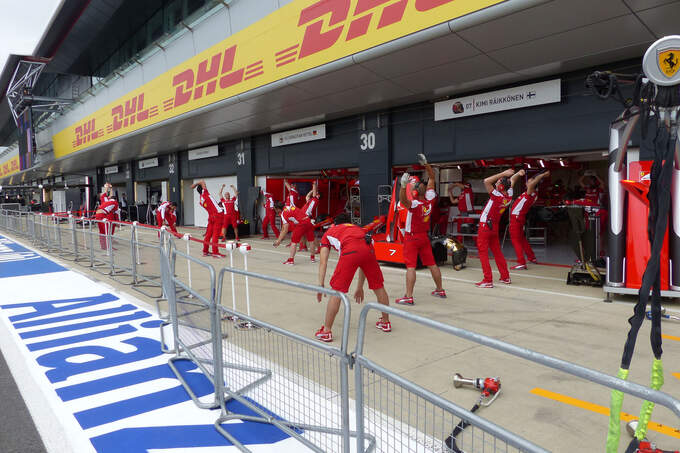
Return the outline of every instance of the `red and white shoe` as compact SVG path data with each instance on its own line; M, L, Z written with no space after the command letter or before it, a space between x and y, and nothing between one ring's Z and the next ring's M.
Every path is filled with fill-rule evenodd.
M506 285L510 285L511 284L511 280L509 276L508 278L504 279L500 279L500 282L506 284Z
M315 255L312 254L310 258L311 262L314 263L316 262Z
M435 290L431 292L431 295L437 297L441 298L445 298L447 297L446 292L444 289L440 290L435 289Z
M212 253L211 256L215 258L226 258L226 255L223 254L218 252L219 253Z
M270 237L267 236L262 236L261 239L266 240Z
M282 264L287 265L294 265L295 263L294 264L294 259L290 258L287 259L287 260L282 263Z
M493 288L493 282L489 281L481 281L475 284L478 288Z
M205 257L209 257L212 256L211 253L207 252L203 252L203 256Z
M329 330L325 330L325 326L321 326L321 327L315 334L316 338L324 342L332 342L333 340L332 332Z
M409 297L403 296L405 297L397 298L395 301L396 304L407 305L411 306L415 304L414 303L413 297Z
M391 332L392 328L391 327L391 322L387 321L388 322L382 321L380 318L376 323L376 327L384 332Z
M529 259L530 262L534 264L538 264L538 263L537 259L533 258L535 259Z
M527 268L526 264L518 264L516 265L511 267L510 269L513 270L526 270Z

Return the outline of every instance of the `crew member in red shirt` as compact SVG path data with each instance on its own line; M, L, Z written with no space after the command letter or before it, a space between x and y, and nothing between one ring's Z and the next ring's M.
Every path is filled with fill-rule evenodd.
M600 228L599 235L601 241L606 239L608 212L604 207L603 200L605 183L597 175L594 170L586 170L579 180L581 187L585 190L585 194L584 198L588 205L598 208L595 215L600 218ZM601 254L604 250L604 247L601 247Z
M100 195L100 205L102 205L106 202L110 200L113 195L112 192L113 192L112 185L108 182L104 184L104 188L102 193Z
M351 224L349 215L344 213L334 217L334 226L328 229L321 241L321 246L319 270L319 286L324 286L328 260L331 246L339 252L340 256L330 281L330 287L334 290L344 293L348 292L357 269L359 273L357 286L354 296L357 303L361 303L364 298L363 288L365 280L368 280L368 287L373 290L379 303L389 306L389 297L384 288L384 278L376 258L372 245L366 241L366 233L361 227ZM320 340L326 342L332 341L332 327L340 306L341 300L339 296L331 296L327 305L324 323L315 335ZM386 332L392 331L388 313L383 313L376 323L376 328ZM317 301L321 302L322 294L317 292Z
M168 227L172 232L177 233L177 230L175 226L176 218L174 214L176 210L177 206L176 202L165 201L158 206L156 213L157 224L159 228L167 223Z
M532 263L537 263L535 255L526 237L525 228L526 216L530 209L537 199L538 195L536 188L543 177L549 176L550 172L546 171L528 180L526 191L519 197L515 201L512 205L510 212L510 218L509 229L511 240L517 256L517 260L518 264L512 267L513 270L526 270L527 268L525 257Z
M457 182L452 184L449 190L449 200L452 205L457 205L459 213L456 220L457 232L460 233L462 229L462 225L468 223L473 223L474 219L464 217L474 213L474 204L473 206L474 195L471 184L466 182ZM457 187L462 191L456 199L453 195L453 189ZM462 240L460 236L457 239Z
M277 202L275 206L277 214L281 216L282 222L282 228L278 238L274 243L274 247L278 247L285 237L291 225L294 225L291 240L290 257L282 264L293 265L298 243L303 236L309 241L313 241L311 257L311 261L315 262L314 252L318 246L318 242L315 237L314 232L314 226L309 218L302 209L291 206L284 206L282 202Z
M605 183L592 171L587 171L580 177L579 182L580 186L585 190L585 200L592 206L601 206L601 198L604 192L603 188Z
M307 193L306 198L306 202L302 208L305 213L310 219L314 224L316 217L316 210L320 196L318 189L318 182L314 181L312 188L312 190ZM302 236L300 244L300 251L308 250L306 240Z
M208 212L208 223L203 242L203 255L208 256L223 257L226 255L219 253L218 244L218 240L221 230L222 224L223 210L218 201L213 198L208 191L205 181L203 180L191 185L191 189L196 188L199 195L199 204ZM212 254L209 253L209 244L212 244Z
M107 255L109 252L107 237L110 229L111 236L113 236L115 229L115 225L108 222L120 221L120 211L118 203L115 196L111 195L106 202L101 203L95 213L95 220L99 220L98 224L99 232L100 246L102 250L107 250Z
M288 183L288 181L284 180L284 185L288 191L288 195L286 198L286 205L291 206L297 206L300 197L296 185Z
M516 173L512 168L508 170L486 178L484 184L490 197L480 216L477 240L478 252L483 271L483 280L475 284L481 288L493 288L493 278L489 260L488 249L492 250L500 275L500 281L506 284L511 283L507 264L501 249L499 239L499 226L501 215L512 200L513 186L518 179L525 174L523 169Z
M306 202L303 208L306 215L311 219L316 219L316 208L320 199L320 194L318 190L318 182L314 181L312 189L306 196Z
M275 206L275 202L273 196L269 193L263 191L264 200L263 204L265 208L265 216L262 222L262 226L263 234L262 239L268 239L268 226L270 226L275 236L278 237L279 235L279 231L276 225L275 219L276 215Z
M427 186L418 180L414 186L413 200L409 200L406 193L406 187L410 179L409 173L405 173L401 178L401 186L399 196L400 204L409 210L406 215L403 250L404 260L407 268L406 279L406 296L397 299L395 303L407 305L414 305L413 292L416 279L416 268L419 256L423 265L429 268L436 287L431 295L442 298L446 298L446 293L442 286L441 272L434 259L431 243L428 234L430 227L430 218L432 214L434 201L437 196L434 189L435 185L435 176L434 171L423 154L418 154L418 159L421 165L425 166L429 178Z
M233 198L228 190L222 194L226 185L223 184L220 190L220 198L224 212L221 235L226 238L227 228L231 225L237 242L239 241L238 224L239 217L238 198L238 191L232 184L231 187L234 193Z

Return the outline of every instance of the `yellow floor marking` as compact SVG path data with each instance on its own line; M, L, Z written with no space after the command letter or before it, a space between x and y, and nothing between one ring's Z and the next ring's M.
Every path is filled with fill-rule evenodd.
M676 336L666 335L667 334L662 334L662 338L676 341L680 341L680 337Z
M673 373L673 375L675 378L680 379L680 373Z
M534 388L529 392L535 395L550 399L569 405L607 416L608 417L611 410L607 407L585 401L540 388ZM647 429L669 436L680 439L680 430L654 422L650 421ZM626 423L631 420L637 420L638 417L621 411L621 419ZM680 372L675 376L680 378Z

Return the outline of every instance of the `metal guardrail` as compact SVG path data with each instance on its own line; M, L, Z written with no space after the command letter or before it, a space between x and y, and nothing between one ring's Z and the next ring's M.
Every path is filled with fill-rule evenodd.
M425 432L421 441L441 449L454 424L446 423L447 413L465 420L485 434L469 437L458 445L466 451L501 451L509 451L508 447L527 452L545 452L548 451L466 410L377 364L364 355L365 336L367 315L371 311L386 312L393 316L506 353L580 378L666 407L680 418L680 401L665 393L560 359L509 343L397 309L374 303L367 303L360 313L357 344L354 356L358 438L356 451L367 452L373 451L380 452L393 451L389 446L395 437L394 431L389 439L383 438L380 424L385 423L385 417L399 420L399 414L389 414L390 406L381 403L386 399L382 396L389 393L389 384L395 396L398 391L400 400L420 399L432 410L426 410L430 415L442 411L439 416L443 421L436 423L434 414L431 419L430 429ZM398 421L392 422L393 430L404 431L400 437L412 439L411 426ZM370 439L367 448L363 436L374 436L375 441ZM382 413L376 422L375 411Z
M213 266L191 255L188 241L185 254L168 232L133 224L116 223L117 235L102 221L82 218L49 216L0 209L0 229L30 240L35 246L129 284L138 291L142 287L159 289L157 300L166 297L169 311L161 328L162 351L173 354L168 363L199 408L221 408L215 428L242 451L250 451L229 432L229 420L249 420L274 425L314 451L349 452L354 438L356 452L447 452L446 439L461 418L472 426L457 438L458 446L468 453L521 451L543 453L547 450L461 407L372 361L364 352L367 314L374 310L418 324L434 332L442 332L665 406L680 418L680 401L662 392L515 345L390 307L368 302L361 311L355 352L349 352L350 303L347 296L328 289L229 267L216 271ZM224 291L226 274L264 281L269 285L339 296L345 309L341 341L338 347L299 335L287 329L236 311L229 302L232 292ZM193 362L214 383L214 394L198 396L174 364L184 359ZM176 275L177 257L208 275L209 288L198 288L191 284L191 270L188 280ZM351 430L349 370L354 367L355 432ZM256 414L235 414L230 411L230 401L237 401ZM173 337L166 341L168 326Z

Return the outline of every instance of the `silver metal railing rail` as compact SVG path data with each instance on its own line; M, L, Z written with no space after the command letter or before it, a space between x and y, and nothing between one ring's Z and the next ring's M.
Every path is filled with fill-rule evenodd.
M423 451L415 446L427 447L431 451L448 451L444 444L457 422L453 420L453 416L463 419L472 425L472 429L468 428L468 436L459 438L458 446L465 451L502 452L511 451L545 452L548 451L519 436L466 410L377 364L364 355L367 316L370 311L386 312L393 316L500 351L583 379L613 389L665 406L680 418L680 401L663 392L659 391L525 348L397 309L374 303L367 303L360 313L357 343L354 358L357 428L357 452L401 451L404 447L408 451ZM414 434L414 428L422 427L421 432ZM403 409L405 404L409 408L406 414Z
M350 438L357 434L350 431L349 393L349 375L350 357L348 353L350 313L350 302L346 294L325 288L224 266L218 274L216 295L215 340L221 339L215 349L215 374L214 381L219 388L218 396L222 413L215 424L217 430L242 451L250 451L229 433L229 420L250 420L274 425L316 452L350 452ZM343 308L343 320L339 346L334 346L294 333L287 329L234 310L229 302L231 295L230 290L223 293L225 280L233 275L263 282L271 289L289 291L293 289L339 297ZM256 416L232 412L231 402L239 402L257 414ZM226 304L221 303L224 294Z

